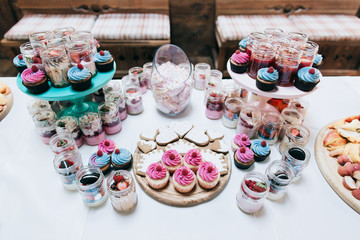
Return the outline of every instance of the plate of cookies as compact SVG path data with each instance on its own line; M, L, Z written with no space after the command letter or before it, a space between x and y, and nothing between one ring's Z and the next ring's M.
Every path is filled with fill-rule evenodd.
M0 121L5 118L5 117L9 112L12 106L13 102L13 96L10 89L5 82L0 82Z
M231 174L231 163L228 146L223 140L224 135L219 131L211 129L206 129L201 126L196 126L187 121L173 121L168 126L164 126L158 129L147 130L139 134L139 140L134 154L133 169L135 177L139 184L146 193L154 199L162 203L173 206L184 207L193 206L210 200L216 197L226 186Z

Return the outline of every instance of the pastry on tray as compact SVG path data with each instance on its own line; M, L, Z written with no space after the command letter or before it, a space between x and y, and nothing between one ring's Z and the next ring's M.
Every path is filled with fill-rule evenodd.
M203 188L208 190L214 188L218 183L220 179L220 174L218 170L214 164L210 162L203 162L200 166L197 173L197 178L199 185Z
M194 187L196 182L196 177L193 171L189 168L185 166L181 166L183 167L178 168L173 175L173 181L175 189L181 193L187 193L191 191Z
M165 187L169 180L169 176L170 176L169 172L165 166L163 164L159 163L154 163L148 166L146 173L146 180L147 182L150 186L151 187L155 189L160 189L164 187Z

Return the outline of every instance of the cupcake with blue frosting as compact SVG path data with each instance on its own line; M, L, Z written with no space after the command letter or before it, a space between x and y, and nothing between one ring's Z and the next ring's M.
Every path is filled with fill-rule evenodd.
M314 59L312 67L313 66L315 68L319 68L319 67L323 62L323 56L321 54L317 54Z
M22 55L21 54L17 55L13 60L13 63L15 67L19 72L21 74L27 67Z
M112 70L113 68L114 63L113 65L114 60L111 54L106 49L105 51L101 50L101 51L95 54L94 59L96 67L99 72L107 72Z
M127 149L121 148L117 148L112 154L111 159L113 167L118 170L121 169L128 169L131 165L133 157L131 153Z
M303 67L305 68L301 68L298 72L295 79L295 87L302 91L306 91L307 92L313 90L315 87L320 81L321 74L319 70L315 68L311 67Z
M246 38L242 39L239 43L239 49L241 52L245 52L245 49L248 43L248 38Z
M270 91L274 90L279 80L279 74L277 70L272 67L268 67L270 68L262 68L258 70L256 80L256 87L261 90L264 91Z
M102 171L104 175L108 173L111 169L110 168L111 163L109 154L104 153L100 150L98 150L98 151L90 156L88 165L98 167Z
M270 156L271 151L270 147L266 141L258 139L254 140L253 140L251 144L251 150L253 151L254 155L254 160L258 162L261 162L268 158L269 154Z
M78 91L82 91L87 89L91 87L91 83L92 75L90 71L81 64L77 64L79 65L73 67L69 69L67 74L68 76L69 81L73 89Z

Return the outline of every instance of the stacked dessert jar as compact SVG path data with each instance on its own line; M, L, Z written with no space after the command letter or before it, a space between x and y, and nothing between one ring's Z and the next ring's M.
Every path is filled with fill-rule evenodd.
M45 71L45 68L42 62L42 60L40 56L40 53L43 48L35 49L33 47L31 43L30 42L26 42L20 46L20 50L25 62L27 67L30 68L34 65L36 65L37 68L42 70Z
M83 131L85 141L88 145L92 145L93 146L97 145L103 140L107 137L106 136L105 132L102 127L102 122L100 117L98 113L92 112L86 112L80 116L79 119L79 123L82 133Z
M115 103L119 110L121 122L127 118L127 113L126 109L125 98L122 90L120 86L119 89L116 90L114 89L110 91L111 90L105 90L104 95L105 93L105 102L111 102Z
M70 59L71 66L76 66L80 64L85 68L87 68L91 73L94 77L96 74L96 68L95 63L92 57L92 53L91 48L88 42L82 41L74 41L67 45L68 54Z
M249 67L247 71L249 76L253 78L256 78L257 73L260 68L264 68L272 66L274 66L275 60L276 49L270 43L266 42L258 41L253 46L250 60Z
M147 90L147 85L144 79L144 73L143 68L139 67L133 67L128 70L129 78L134 79L136 80L134 81L138 81L141 89L142 94L145 94Z
M72 116L62 116L55 124L56 128L56 132L59 134L60 133L66 133L71 134L75 141L77 146L78 147L82 146L84 142L84 137L80 129L78 122L76 118Z
M131 115L137 115L143 112L144 108L143 107L143 103L141 90L139 81L138 81L134 78L130 78L128 75L123 77L122 81L124 92L125 98L125 102L127 113Z
M281 47L278 51L275 62L275 68L278 70L279 74L279 80L278 85L281 86L291 86L294 84L295 78L300 62L302 54L302 52L294 48L290 47Z
M261 117L261 112L257 109L254 107L250 106L246 106L241 109L237 126L237 134L241 134L239 133L246 134L250 139L254 137L255 137L256 134L260 123Z
M229 128L236 128L238 122L239 116L242 106L243 102L242 101L239 97L227 97L224 103L224 108L223 115L222 119L223 125Z
M91 55L94 56L97 52L97 41L96 41L91 33L92 32L84 31L77 31L73 33L72 33L70 37L72 41L84 41L88 43L91 51Z
M56 123L57 118L56 114L52 111L43 111L39 113L38 113L33 116L33 120L42 140L45 144L49 144L50 139L55 133L56 135L55 121Z
M210 119L219 119L222 117L224 108L224 96L221 90L220 90L215 89L211 91L209 90L206 95L207 95L206 98L206 116Z
M307 41L304 48L300 63L299 68L300 69L304 67L312 67L315 57L316 56L318 52L319 46L318 44L312 41Z
M122 126L120 118L119 109L115 103L109 102L105 102L104 104L100 105L98 109L103 123L103 127L106 133L110 135L115 134L121 131L122 127Z

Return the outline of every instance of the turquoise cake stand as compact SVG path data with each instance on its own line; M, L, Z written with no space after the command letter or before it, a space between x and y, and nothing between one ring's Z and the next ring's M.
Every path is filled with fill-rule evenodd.
M98 103L94 102L84 102L84 97L100 89L106 85L113 77L115 73L116 69L116 64L114 61L114 67L112 71L106 72L98 72L92 79L92 84L90 88L86 90L82 91L77 91L73 90L71 86L69 86L62 88L56 88L51 86L49 81L49 90L41 94L31 94L28 90L23 84L19 73L17 77L17 85L20 90L26 94L33 97L37 99L51 101L64 101L68 100L73 101L74 105L68 108L63 110L59 113L59 117L64 116L72 116L79 117L83 113L89 111L98 112Z

